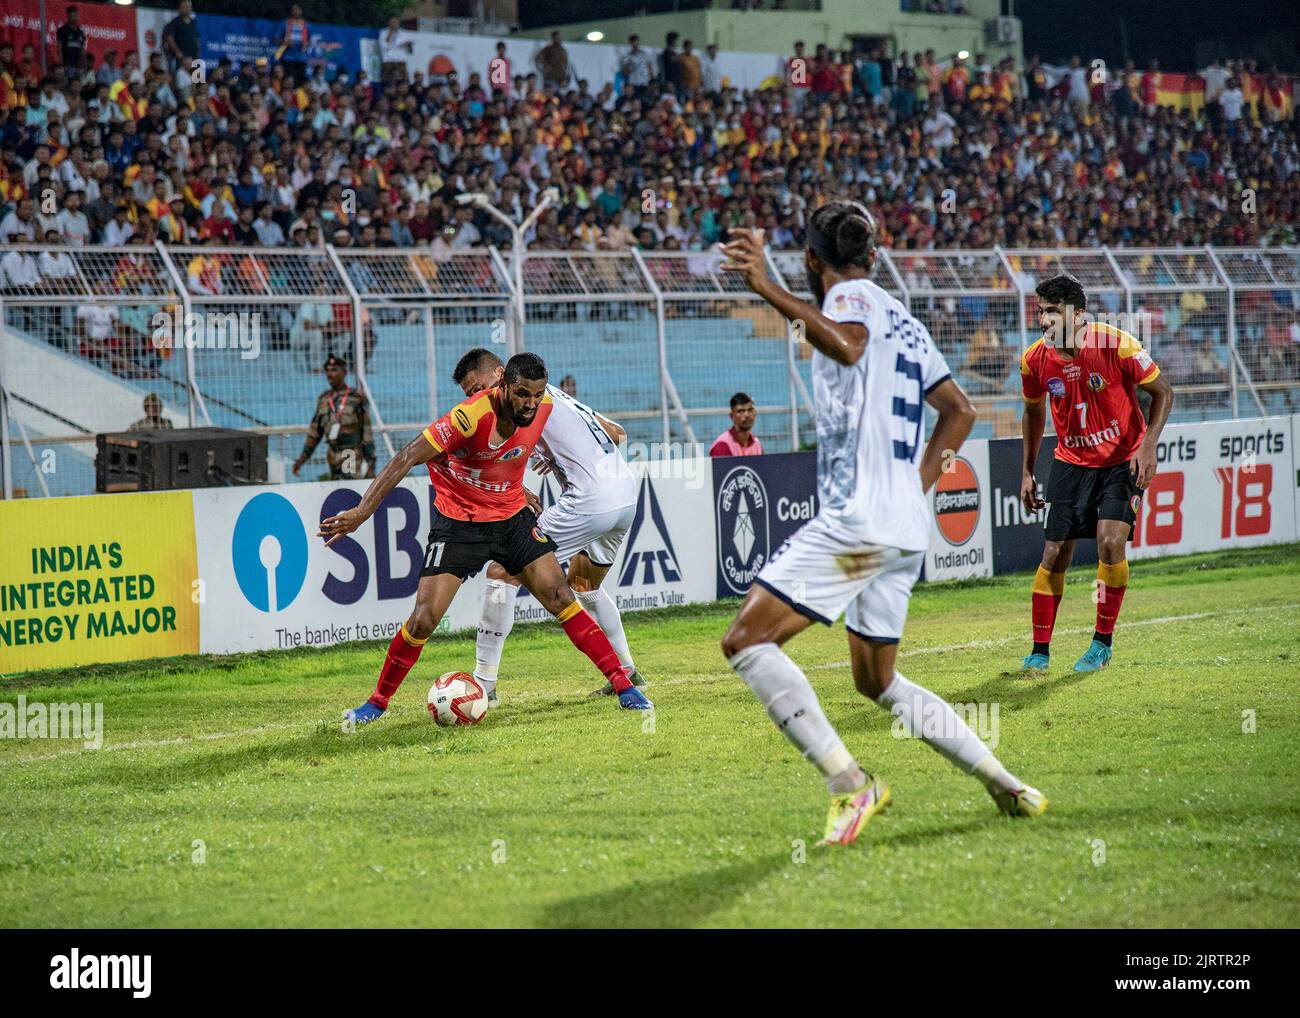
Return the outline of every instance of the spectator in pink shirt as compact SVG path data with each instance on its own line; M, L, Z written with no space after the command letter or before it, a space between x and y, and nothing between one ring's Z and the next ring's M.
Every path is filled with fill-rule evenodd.
M709 451L711 457L761 455L763 451L761 441L753 432L756 416L756 408L751 397L745 393L739 391L730 399L730 414L732 426L723 432L716 438Z

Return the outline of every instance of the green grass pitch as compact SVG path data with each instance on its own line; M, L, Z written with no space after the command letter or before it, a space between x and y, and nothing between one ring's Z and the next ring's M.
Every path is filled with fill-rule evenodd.
M383 645L148 662L6 678L0 700L104 703L105 747L97 752L69 742L0 739L0 912L6 926L1296 926L1300 905L1300 546L1135 563L1110 670L1087 677L1070 671L1092 628L1092 567L1075 569L1058 620L1053 668L1045 678L1022 679L1014 668L1028 648L1028 576L917 588L899 670L954 702L998 705L998 754L1011 770L1047 792L1053 808L1040 822L1003 819L983 790L917 741L893 737L889 715L853 691L843 628L813 627L789 645L854 754L893 785L894 803L849 849L817 849L826 790L723 661L717 645L736 602L627 616L630 643L657 707L652 721L583 695L599 678L553 624L518 628L506 647L499 709L474 728L439 730L426 714L425 693L439 672L473 667L471 638L434 638L383 721L347 735L335 719L371 692Z

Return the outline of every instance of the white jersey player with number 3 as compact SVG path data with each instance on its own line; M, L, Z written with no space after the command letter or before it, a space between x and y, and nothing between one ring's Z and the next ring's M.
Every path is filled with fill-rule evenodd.
M546 386L553 405L536 450L543 469L553 471L562 488L559 498L538 515L538 530L555 540L559 562L568 562L568 580L576 596L606 634L634 685L645 684L633 661L616 602L600 586L613 564L635 514L638 487L618 446L624 437L623 429L554 385ZM489 708L499 705L496 686L503 646L514 624L518 581L495 562L489 566L477 636L475 677L488 692ZM488 350L480 348L469 351L458 364L455 377L466 394L496 385L504 368L499 358ZM591 695L612 695L613 687L608 683Z
M746 284L788 319L800 321L811 346L818 453L818 513L789 539L761 571L722 642L728 661L761 701L779 730L821 771L832 794L822 844L852 844L864 824L890 802L889 786L860 767L824 714L808 679L781 646L814 621L830 625L844 614L855 688L900 719L909 731L961 769L980 779L1004 813L1037 817L1047 808L1046 798L1011 775L945 701L894 669L912 588L922 571L932 521L927 495L947 460L968 436L976 415L926 329L903 305L869 280L875 256L876 230L870 211L855 202L831 201L810 216L805 264L817 305L811 306L783 289L768 274L760 233L732 229L724 268L744 273ZM924 407L928 403L939 415L929 440L923 443Z

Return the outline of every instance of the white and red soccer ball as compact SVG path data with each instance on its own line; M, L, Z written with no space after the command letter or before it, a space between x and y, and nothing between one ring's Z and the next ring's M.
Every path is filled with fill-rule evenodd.
M446 727L475 724L481 720L487 712L488 702L486 692L480 683L469 673L459 671L445 673L438 678L430 689L428 696L428 709L434 721L440 726Z

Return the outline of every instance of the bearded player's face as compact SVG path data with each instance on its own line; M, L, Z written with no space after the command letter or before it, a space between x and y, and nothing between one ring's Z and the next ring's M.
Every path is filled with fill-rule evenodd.
M514 382L505 384L503 392L506 406L511 417L517 427L524 427L531 424L542 401L546 394L546 378L535 380L520 378Z

